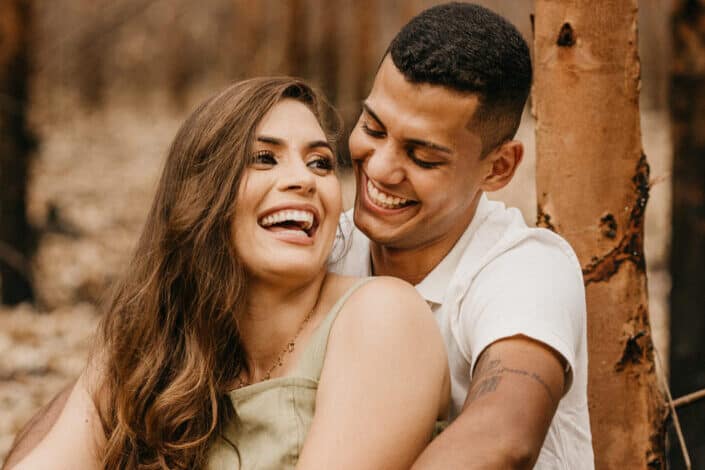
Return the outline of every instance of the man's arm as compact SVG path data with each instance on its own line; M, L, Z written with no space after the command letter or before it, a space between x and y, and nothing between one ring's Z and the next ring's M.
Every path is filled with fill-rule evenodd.
M73 381L62 390L46 405L39 410L16 436L12 446L6 458L3 469L10 469L20 461L36 447L48 433L56 422L60 415L77 381Z
M515 336L494 342L484 350L477 363L462 412L452 424L429 445L413 466L413 470L453 469L531 469L537 460L547 432L559 402L564 393L565 379L565 361L559 354L546 345L522 336Z

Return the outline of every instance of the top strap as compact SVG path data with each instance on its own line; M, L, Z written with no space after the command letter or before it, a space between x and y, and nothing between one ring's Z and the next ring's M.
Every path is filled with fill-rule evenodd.
M311 337L306 347L299 360L293 375L312 379L318 381L321 373L327 347L328 340L332 326L340 311L347 300L357 289L374 278L366 277L358 280L342 295L329 311L326 316Z

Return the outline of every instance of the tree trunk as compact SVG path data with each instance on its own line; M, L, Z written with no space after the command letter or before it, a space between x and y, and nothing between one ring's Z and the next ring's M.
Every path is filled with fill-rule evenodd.
M672 286L670 302L671 316L671 388L675 397L705 388L705 317L703 313L705 302L705 130L703 126L705 120L705 2L693 0L679 0L676 4L672 19L673 49L670 102L674 161L672 179L673 196L672 203L673 225L671 249L671 268ZM683 409L679 416L695 468L705 469L705 401L700 401ZM683 464L678 451L672 453L673 468L681 468Z
M609 0L535 0L535 75L533 102L536 117L538 225L554 230L566 238L574 248L582 264L588 305L589 403L596 469L639 469L664 467L664 401L657 385L648 315L645 261L643 250L644 212L649 190L649 168L642 150L638 104L639 64L637 49L637 0L616 2Z
M234 22L232 26L234 41L232 53L234 59L231 73L233 77L239 79L271 74L267 46L268 27L271 27L271 21L268 15L271 2L244 0L233 0L234 6Z
M309 76L308 71L308 44L307 40L308 22L309 13L306 10L306 5L304 0L289 0L288 4L287 27L287 49L286 58L287 64L285 68L288 74L295 77L304 77Z
M26 216L26 197L29 156L32 145L32 139L27 129L26 120L27 95L30 6L29 0L0 0L0 291L2 303L13 304L34 298L30 278L28 259L31 246L31 233Z
M379 16L379 5L374 0L359 0L355 3L359 14L350 19L355 22L356 36L356 47L354 48L356 68L353 99L357 103L362 102L367 96L370 90L373 79L376 72L376 65L380 60L381 54L376 47L376 42L379 35L377 20ZM354 120L349 124L354 126Z
M338 56L340 35L338 30L341 26L341 19L338 14L341 7L339 0L324 0L322 6L322 18L324 18L324 22L322 26L322 33L323 41L321 49L316 53L317 59L322 63L320 80L324 93L331 103L337 104L338 100L338 92L340 60Z

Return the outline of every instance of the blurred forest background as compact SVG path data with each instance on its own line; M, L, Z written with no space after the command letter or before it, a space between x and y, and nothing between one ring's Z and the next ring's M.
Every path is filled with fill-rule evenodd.
M19 292L33 293L34 303L0 306L0 463L17 431L34 411L81 371L99 315L99 304L112 280L125 268L147 212L167 147L182 120L194 105L232 81L256 75L286 74L306 77L319 86L336 105L349 128L354 123L385 48L398 29L417 12L439 2L424 0L201 0L0 0L0 67L9 62L3 51L15 34L27 58L7 70L26 71L27 88L12 81L6 70L0 70L0 138L10 135L19 143L13 147L0 142L0 159L27 157L17 174L27 171L27 231L14 239L8 233L17 233L22 216L10 223L8 204L0 208L0 265L5 291L11 277L18 278ZM641 104L643 145L651 166L652 188L646 216L646 249L653 334L664 374L670 373L674 397L705 387L705 355L702 348L705 311L701 302L689 305L685 327L672 328L669 314L673 146L671 141L669 88L673 82L674 7L677 2L695 5L691 15L703 13L699 1L641 0L640 7ZM519 207L530 224L536 223L534 124L528 109L518 136L526 143L527 155L513 184L491 197ZM683 408L681 420L697 468L705 468L705 415L698 404ZM532 43L530 0L478 0L511 20ZM8 172L0 175L0 193L19 186L19 180ZM350 174L344 171L345 200L348 208L353 198ZM27 134L15 122L23 114L27 120ZM690 253L692 258L703 260L703 252ZM691 359L679 362L678 353ZM4 297L8 304L20 299Z

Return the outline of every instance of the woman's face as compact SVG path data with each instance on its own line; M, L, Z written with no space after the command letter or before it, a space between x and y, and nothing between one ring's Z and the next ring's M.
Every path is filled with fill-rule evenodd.
M233 223L233 236L235 248L247 271L254 279L282 281L314 276L324 268L333 243L342 206L340 184L334 171L335 157L315 116L307 106L295 99L284 99L274 106L263 118L256 130L254 147L250 152L251 161L243 176L238 195Z

